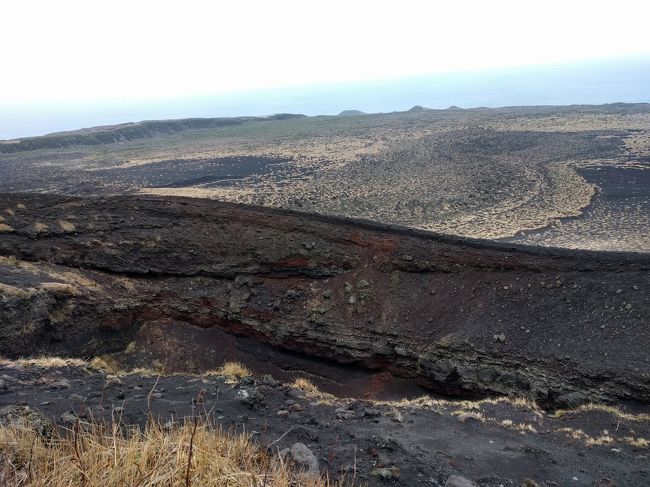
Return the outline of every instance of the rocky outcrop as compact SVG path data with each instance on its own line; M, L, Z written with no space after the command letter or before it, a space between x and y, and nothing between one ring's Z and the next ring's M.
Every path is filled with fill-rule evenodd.
M571 405L586 401L650 401L650 364L647 357L650 274L649 255L550 250L466 240L364 222L184 198L120 197L76 199L42 195L1 195L0 208L8 230L0 233L0 353L11 356L47 353L82 356L108 354L136 365L158 359L170 369L200 370L214 367L233 354L250 353L252 360L274 362L270 349L283 351L281 361L323 361L385 371L444 394L467 396L522 394L548 406ZM316 367L326 377L329 365ZM270 355L262 358L259 343Z

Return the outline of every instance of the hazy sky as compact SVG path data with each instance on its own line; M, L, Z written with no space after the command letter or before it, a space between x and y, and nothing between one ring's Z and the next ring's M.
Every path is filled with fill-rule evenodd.
M2 3L0 37L3 70L0 76L0 104L69 100L155 98L372 79L392 78L419 74L550 63L650 53L648 33L650 1L582 1L563 0L525 1L377 1L330 0L314 1L145 1L141 0L81 1L51 1L9 0Z

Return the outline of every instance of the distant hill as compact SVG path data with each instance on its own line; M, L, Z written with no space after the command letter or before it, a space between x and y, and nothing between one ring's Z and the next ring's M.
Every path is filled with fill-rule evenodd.
M302 118L306 115L282 113L265 117L206 118L195 118L168 120L153 120L87 128L73 131L59 132L37 137L30 137L6 141L0 141L0 153L11 153L28 150L61 148L78 145L97 145L151 138L185 131L207 129L240 125L246 122L259 122Z
M412 113L417 113L427 111L431 109L429 109L419 105L416 105L406 111Z
M358 110L343 110L337 115L340 116L354 116L365 115L366 113L362 111Z

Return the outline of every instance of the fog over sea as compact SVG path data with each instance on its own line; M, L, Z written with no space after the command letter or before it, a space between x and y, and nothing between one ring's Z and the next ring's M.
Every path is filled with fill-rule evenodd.
M360 110L369 113L400 111L419 105L429 108L445 108L452 106L463 108L537 105L598 104L620 102L650 102L650 55L616 60L583 62L573 64L421 76L392 80L290 88L262 91L163 99L98 101L64 103L0 105L0 139L9 139L96 126L145 120L202 117L227 117L251 115L268 115L276 113L300 113L308 115L333 115L348 109Z

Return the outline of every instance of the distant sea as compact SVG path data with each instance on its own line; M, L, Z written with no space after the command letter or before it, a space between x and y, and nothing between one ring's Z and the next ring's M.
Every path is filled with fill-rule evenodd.
M404 111L418 104L430 108L446 108L453 105L462 108L539 105L598 104L618 102L650 102L650 55L642 57L499 70L419 76L400 79L291 88L262 91L151 100L71 103L31 104L0 106L0 139L16 138L95 126L145 120L199 117L227 117L247 115L268 115L276 113L300 113L308 115L333 115L347 109L361 110L368 113Z

